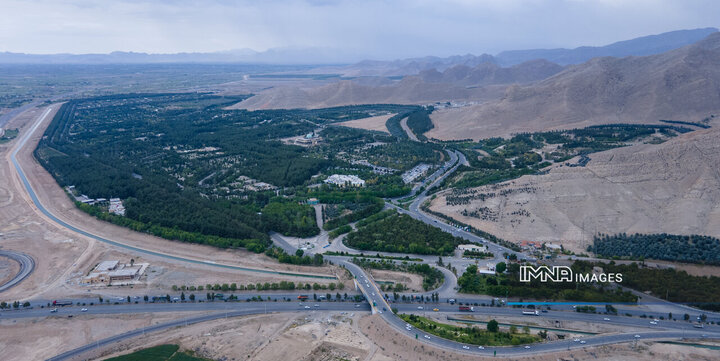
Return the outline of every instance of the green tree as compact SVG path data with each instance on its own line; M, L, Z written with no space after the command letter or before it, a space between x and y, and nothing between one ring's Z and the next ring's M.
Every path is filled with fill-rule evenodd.
M494 318L487 323L487 330L494 333L498 332L499 328L499 324L498 323Z
M499 262L496 266L496 273L501 274L503 274L505 271L507 267L506 263L504 262Z

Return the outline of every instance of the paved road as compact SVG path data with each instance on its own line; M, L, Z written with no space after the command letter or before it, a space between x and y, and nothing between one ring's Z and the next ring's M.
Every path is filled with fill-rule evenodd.
M51 360L66 360L100 346L108 345L128 338L167 328L228 317L275 312L367 312L371 308L365 303L341 302L296 302L209 302L187 303L148 303L90 306L83 312L80 307L59 307L57 313L51 313L49 309L38 308L0 312L0 317L7 319L18 319L52 317L66 317L73 315L73 319L81 319L84 315L131 314L166 312L178 313L185 312L210 311L212 314L155 325L108 338L59 355ZM475 354L508 356L551 352L607 344L632 342L636 340L635 335L639 335L641 340L664 340L690 338L709 338L720 339L720 326L709 325L704 329L694 329L690 323L679 321L661 321L656 325L650 325L647 319L556 311L545 313L540 316L527 316L530 322L537 318L548 318L561 321L580 321L602 323L638 328L646 328L643 332L603 334L583 337L586 343L582 344L569 340L535 344L528 349L523 346L511 347L488 347L482 350L476 346L466 345L443 339L412 328L407 330L405 322L393 314L381 298L374 298L381 317L400 333L431 345L455 351ZM422 303L400 303L391 305L404 313L435 313L451 316L457 316L457 306L444 304ZM522 310L504 307L475 307L475 313L497 317L508 316L518 316ZM368 289L377 291L371 278L360 278L358 282ZM431 309L438 308L437 312Z
M5 250L0 250L0 257L6 257L12 259L20 264L20 269L18 273L10 280L4 284L0 285L0 292L2 292L13 287L21 282L26 278L34 271L35 265L33 258L23 253L13 251Z
M202 265L221 268L262 273L327 279L336 279L336 277L309 274L292 272L284 272L243 267L226 264L222 264L209 260L191 259L160 252L148 250L98 236L89 232L69 224L57 217L43 206L29 182L22 168L16 158L18 151L24 147L28 140L32 135L45 120L55 106L51 106L43 113L15 147L11 154L11 161L26 190L35 206L46 216L55 223L67 229L85 236L110 245L130 250L135 252L142 253L173 260Z

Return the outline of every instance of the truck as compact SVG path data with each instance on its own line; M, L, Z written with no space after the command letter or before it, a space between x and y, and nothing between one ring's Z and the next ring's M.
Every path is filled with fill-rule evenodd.
M70 301L62 301L54 300L52 304L54 306L71 306L73 303Z
M539 316L539 312L536 310L532 311L523 311L522 314L525 315L535 316Z
M474 312L474 307L468 306L459 306L459 311L464 312Z
M308 296L306 295L299 295L297 298L297 299L302 300L307 300L308 298Z

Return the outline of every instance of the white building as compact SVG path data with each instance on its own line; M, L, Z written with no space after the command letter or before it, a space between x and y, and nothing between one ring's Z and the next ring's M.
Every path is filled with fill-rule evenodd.
M334 184L343 187L349 185L355 187L362 187L365 185L365 181L354 175L345 175L333 174L325 180L325 183Z
M462 245L457 245L458 250L464 251L479 252L485 252L487 248L485 246L474 244L466 244Z

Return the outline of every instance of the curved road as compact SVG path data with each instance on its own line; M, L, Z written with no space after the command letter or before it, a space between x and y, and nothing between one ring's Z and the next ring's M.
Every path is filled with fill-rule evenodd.
M0 286L0 293L18 284L30 275L34 271L35 265L33 258L23 253L5 250L0 250L0 257L6 257L12 259L20 264L20 269L18 273L10 280L4 284Z
M208 266L244 271L272 274L295 276L313 278L332 279L336 279L336 277L300 273L265 270L217 263L209 260L204 260L192 259L140 248L98 236L69 224L55 216L43 206L29 182L22 168L16 158L17 154L25 145L28 140L50 113L53 107L51 106L43 113L15 147L11 154L11 161L27 192L35 206L46 216L55 223L67 229L104 243L136 252L143 253L164 258L196 264L200 264Z

